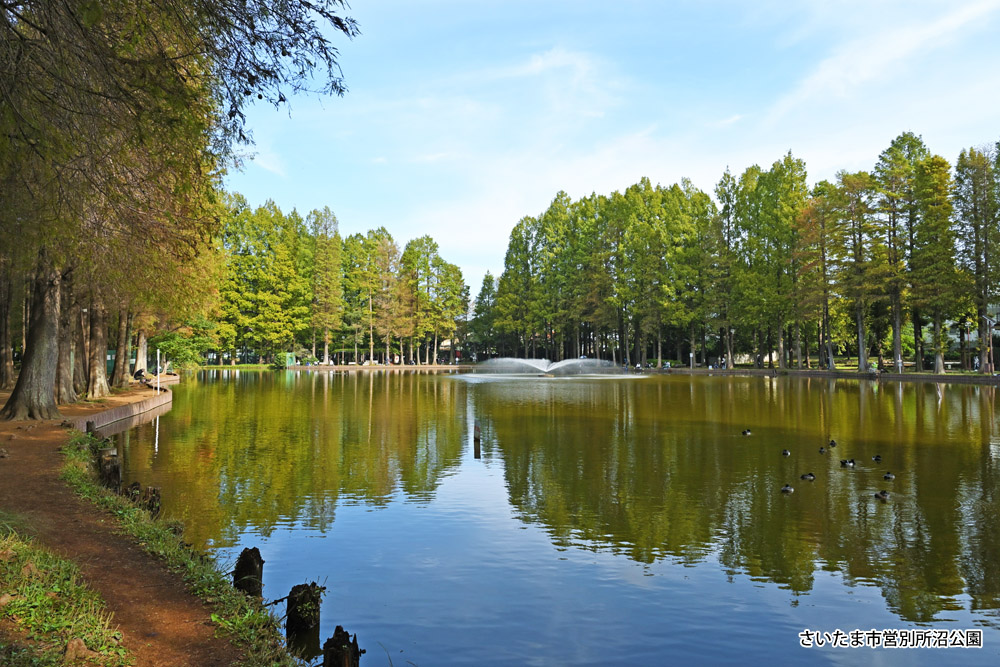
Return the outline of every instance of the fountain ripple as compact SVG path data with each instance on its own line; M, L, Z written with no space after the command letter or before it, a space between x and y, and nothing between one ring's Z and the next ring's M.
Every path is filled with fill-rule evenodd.
M546 359L534 359L505 357L491 359L477 365L474 372L488 374L513 374L560 377L582 375L624 375L624 370L609 360L589 359L569 359L553 363Z

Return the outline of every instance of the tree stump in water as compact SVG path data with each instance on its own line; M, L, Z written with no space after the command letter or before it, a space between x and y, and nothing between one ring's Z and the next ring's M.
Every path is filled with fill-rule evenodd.
M124 490L123 495L127 497L132 503L139 503L141 496L141 486L138 481L134 481Z
M117 492L120 492L121 484L121 470L116 448L105 448L98 451L98 466L99 480L102 485Z
M150 514L154 518L159 516L161 508L161 499L160 490L155 487L147 487L142 495L141 504Z
M356 633L353 638L339 624L335 629L333 636L324 643L323 650L323 660L322 667L359 667L360 657L365 651L358 648Z
M233 575L233 586L247 595L258 597L262 597L262 571L264 562L257 547L243 549L237 560Z
M286 634L304 634L314 627L319 625L322 594L326 587L319 587L314 581L308 584L298 584L291 589L287 599L286 626Z

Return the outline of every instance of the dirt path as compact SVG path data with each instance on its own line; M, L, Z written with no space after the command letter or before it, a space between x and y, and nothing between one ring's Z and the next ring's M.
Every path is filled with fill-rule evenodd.
M58 420L41 422L0 422L0 448L7 450L7 457L0 459L0 509L27 517L36 540L78 564L87 583L103 597L123 634L123 643L134 655L138 666L163 667L229 665L237 654L229 642L215 638L207 607L185 591L182 581L126 538L116 534L108 517L75 496L58 477L63 458L58 449L69 439L67 431ZM126 394L112 397L102 404L62 406L63 417L85 415L151 397L156 393L148 389L138 389ZM0 406L7 400L10 392L0 392Z

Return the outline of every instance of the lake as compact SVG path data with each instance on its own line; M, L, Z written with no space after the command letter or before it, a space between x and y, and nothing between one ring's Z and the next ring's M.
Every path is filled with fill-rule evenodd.
M164 516L186 522L186 539L231 564L245 546L258 546L264 559L264 597L281 598L296 584L314 580L328 588L322 607L322 639L338 624L357 634L367 665L644 665L671 662L950 664L996 664L1000 658L1000 446L995 387L814 378L668 375L562 378L421 373L206 370L183 377L169 414L119 436L125 480L162 487ZM860 643L962 644L982 638L983 648L836 648L857 630ZM802 647L804 630L818 632L823 646ZM883 488L891 495L886 503L873 496Z

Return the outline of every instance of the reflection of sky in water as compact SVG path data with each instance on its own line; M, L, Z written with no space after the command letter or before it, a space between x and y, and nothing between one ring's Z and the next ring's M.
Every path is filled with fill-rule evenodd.
M912 627L887 611L878 589L868 586L845 587L839 573L818 573L813 590L801 596L740 574L730 577L713 561L690 566L661 561L647 566L606 552L554 547L544 529L517 520L507 505L502 473L468 457L459 473L443 483L432 503L424 505L401 500L375 510L357 504L339 508L336 523L323 536L292 526L275 532L268 540L246 533L240 543L260 546L265 559L265 597L282 597L294 584L314 579L329 586L322 613L324 638L339 624L358 634L368 664L386 664L384 646L395 665L409 660L419 665L608 664L654 664L691 662L695 664L774 661L784 664L996 664L999 633L988 632L986 650L919 651L854 649L801 649L797 633L806 628L822 630ZM971 613L947 613L962 628L977 627Z
M876 665L997 664L1000 633L987 630L987 648L980 651L953 649L935 651L799 648L797 635L804 627L822 631L914 627L887 611L879 589L864 585L846 587L840 573L818 573L812 591L799 595L739 573L729 577L715 560L687 566L666 561L645 565L601 551L554 547L545 529L518 520L509 506L501 470L472 459L470 450L459 473L445 481L430 504L407 502L401 496L377 510L353 502L338 508L336 522L325 535L289 525L267 538L244 533L240 547L226 552L233 559L243 545L259 545L265 560L265 597L282 597L294 584L315 579L329 587L322 612L322 637L330 636L338 623L357 633L369 664L386 664L384 646L395 665L409 660L419 665L608 664L601 656L613 656L611 664L662 664L667 655L671 662L711 663L774 660L784 664L872 664ZM947 612L958 628L978 627L972 613Z
M270 516L263 531L251 520L215 536L223 557L232 560L243 546L259 546L265 561L265 596L279 599L295 584L314 579L328 586L323 612L322 638L338 624L359 635L367 664L415 664L661 664L666 661L912 664L995 664L1000 658L1000 632L988 627L984 650L800 649L797 635L804 627L822 631L916 627L898 616L884 597L894 558L914 559L911 574L926 575L935 556L928 544L937 542L951 513L932 514L941 497L960 496L960 516L972 516L981 472L960 469L958 489L937 490L930 479L899 480L888 506L872 502L869 489L882 473L869 464L854 471L841 471L834 458L820 458L807 432L814 422L843 415L844 404L782 392L782 382L764 378L758 385L720 380L729 397L705 396L686 380L632 377L595 379L541 378L528 381L483 376L421 380L422 396L436 396L446 414L418 407L413 443L396 442L411 431L384 432L377 457L394 456L385 495L369 495L365 486L314 487L297 500L294 512ZM909 438L922 427L938 438L987 418L932 393L849 395L848 406L858 403L877 426L868 441ZM622 496L621 507L641 512L631 523L667 518L701 541L656 545L647 563L630 556L630 538L612 513L620 506L589 495L649 473L629 458L649 449L666 458L653 462L671 481L664 489L682 496L678 507L642 495ZM306 374L284 389L311 386L313 400L327 408L342 396L361 397L335 416L345 424L344 457L369 451L359 439L370 428L353 422L370 404L374 413L399 412L409 399L407 379L385 385L346 379L322 401L315 380ZM960 593L924 627L973 628L996 620L996 611L972 612L969 596ZM841 562L855 557L849 544L829 544L830 539L855 540L854 530L865 530L858 538L896 547L865 564ZM781 548L802 551L806 563L787 564L773 554L751 561L775 539L768 522L793 533ZM171 437L169 423L158 445L162 453L198 427L198 409L186 412L181 401L170 419L186 423ZM301 433L322 433L303 413L286 424L277 417L263 420L257 431L272 429L293 440ZM591 434L602 439L586 459L561 458ZM174 475L151 451L138 476ZM461 438L456 460L444 459L437 438ZM222 444L199 446L197 461L224 459ZM910 448L898 454L907 467L918 469L925 450ZM473 458L472 422L483 424L482 460ZM799 465L814 468L824 479L813 485L798 481ZM766 491L791 478L798 491L789 499ZM789 461L776 455L791 432L797 438ZM430 478L421 470L405 487L396 480L414 467L429 466ZM302 514L326 506L330 520L317 523ZM590 480L587 465L607 472L607 479ZM743 439L735 425L754 427L754 438ZM723 481L691 478L693 467ZM862 439L841 425L843 443ZM734 414L732 401L757 402ZM253 480L233 478L230 482L253 490ZM793 567L808 568L808 577L797 579ZM561 513L554 510L557 501L574 503ZM216 515L204 514L226 522L224 502ZM969 537L958 536L967 558ZM266 447L258 467L272 460ZM705 531L685 526L707 521ZM566 473L566 462L583 467ZM719 499L702 488L725 492ZM905 405L898 419L887 415ZM960 443L940 441L949 451Z

